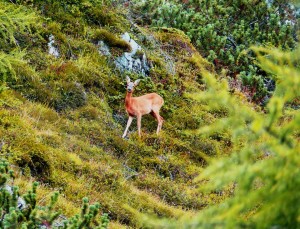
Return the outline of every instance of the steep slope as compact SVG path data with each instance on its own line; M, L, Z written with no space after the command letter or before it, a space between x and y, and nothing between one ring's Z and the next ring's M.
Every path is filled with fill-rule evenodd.
M198 53L184 33L175 29L157 29L141 28L127 20L116 5L99 1L18 1L28 7L22 7L2 0L1 5L5 9L16 9L26 15L33 15L35 22L22 30L18 30L20 21L16 21L16 27L0 45L4 55L10 57L12 61L1 67L1 74L2 91L0 95L0 138L4 144L1 154L17 167L19 173L17 181L23 191L33 179L41 182L39 201L43 202L43 196L56 189L62 194L58 205L67 216L78 211L82 199L85 195L92 201L99 201L102 205L102 211L107 212L112 221L111 226L121 227L123 225L138 226L138 221L128 207L155 215L176 218L184 214L194 214L194 211L220 201L230 194L230 190L221 195L217 192L204 195L197 190L198 185L193 180L207 163L208 157L231 153L231 138L228 132L214 133L207 137L194 136L185 131L198 128L227 115L226 109L210 110L205 102L196 102L184 95L189 92L201 92L205 87L202 81L201 70L206 69L213 72L213 67ZM125 75L130 75L132 79L143 78L135 93L136 96L151 92L159 93L166 101L161 113L165 120L162 133L158 136L155 135L156 123L151 116L142 118L142 139L137 138L135 123L131 128L129 140L121 139L122 132L125 127L127 116L124 109ZM119 70L113 60L131 48L119 38L124 32L128 32L133 39L141 46L151 67L146 77L133 72ZM99 41L103 41L109 47L111 56L105 56L100 51ZM49 53L49 44L57 51Z

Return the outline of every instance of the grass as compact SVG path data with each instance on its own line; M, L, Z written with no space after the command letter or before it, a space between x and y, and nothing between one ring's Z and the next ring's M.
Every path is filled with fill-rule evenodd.
M39 201L44 202L43 196L48 197L53 190L58 190L61 194L58 206L67 216L77 212L83 197L87 195L92 202L101 202L103 212L107 212L112 220L111 228L119 228L125 226L138 227L138 221L130 208L157 215L177 218L186 213L192 214L210 204L220 202L224 197L213 193L205 195L197 190L200 183L195 183L194 179L206 165L209 158L231 152L230 133L226 132L203 138L198 138L187 132L215 121L224 114L218 110L208 112L205 102L194 102L185 95L191 92L201 92L204 88L199 73L203 68L208 69L212 68L195 50L187 37L179 31L165 30L152 31L144 29L133 34L139 44L152 44L143 48L153 66L150 71L150 76L144 79L135 92L135 96L152 92L156 92L164 97L165 103L161 113L165 120L163 129L158 137L155 133L157 123L151 116L143 117L142 126L143 137L139 139L136 132L136 124L132 125L128 141L121 138L127 119L124 107L125 88L124 83L125 73L118 71L112 63L112 59L101 56L92 40L103 40L112 48L116 48L129 52L130 46L118 37L120 29L95 29L95 21L84 23L84 31L76 30L72 32L71 27L62 27L62 14L59 10L56 15L53 9L46 14L53 19L43 31L45 36L53 33L57 40L57 44L62 55L56 59L48 55L45 37L41 37L41 48L28 43L26 70L21 68L16 77L19 87L12 87L14 82L8 82L11 88L0 93L0 139L5 142L7 152L2 152L18 169L20 173L16 181L23 192L34 179L40 181ZM170 55L176 71L174 75L169 72L165 59L165 55ZM90 39L85 31L95 31ZM178 49L176 44L183 45L187 49ZM65 20L73 20L74 15L69 15ZM34 77L30 80L25 80L30 78L32 72Z

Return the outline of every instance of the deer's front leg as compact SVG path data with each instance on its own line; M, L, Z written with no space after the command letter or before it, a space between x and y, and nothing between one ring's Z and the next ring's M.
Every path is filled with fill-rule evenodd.
M132 122L133 118L132 116L129 116L126 128L122 137L122 138L126 138L125 137L127 134L127 132Z
M142 115L140 114L138 114L137 117L137 124L139 137L141 137L141 119Z

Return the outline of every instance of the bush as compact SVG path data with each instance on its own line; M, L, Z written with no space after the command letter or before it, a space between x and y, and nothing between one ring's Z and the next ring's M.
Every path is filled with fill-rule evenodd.
M37 191L38 183L34 182L31 190L30 190L20 198L19 195L18 187L9 185L8 183L13 183L14 175L13 171L9 169L9 165L7 161L0 159L0 213L1 217L0 222L0 227L5 229L14 228L40 228L45 227L70 229L71 228L98 228L104 229L108 227L109 220L107 214L103 214L99 219L100 204L96 202L93 206L88 204L88 199L84 197L80 215L74 216L61 222L58 219L61 213L55 209L55 204L57 203L59 194L56 192L52 195L50 203L46 206L37 206Z
M58 111L62 111L67 109L70 108L72 109L80 107L86 104L86 94L83 87L78 83L68 82L62 82L59 84L55 84L54 83L53 88L57 93L57 97L49 104L52 106Z
M203 72L204 77L208 90L193 96L196 100L206 101L212 109L225 107L228 111L228 116L191 133L205 135L230 130L232 134L232 141L234 152L227 157L214 159L196 180L202 185L201 191L212 193L217 191L221 193L229 188L232 195L219 205L210 206L192 218L188 217L177 221L157 221L146 218L144 225L163 228L299 228L299 214L300 196L299 192L300 182L299 178L300 148L299 142L300 114L297 110L292 111L287 105L300 96L299 88L300 84L299 77L300 71L297 65L300 59L300 47L293 52L283 52L277 49L253 48L258 57L261 67L266 71L276 76L277 86L273 96L268 104L266 113L257 112L253 108L246 105L228 92L228 87L218 82L214 76L207 72Z
M285 1L246 1L234 0L226 1L222 0L202 1L195 0L189 1L182 1L174 0L166 2L159 0L149 2L145 1L133 1L133 10L138 21L147 22L154 27L159 27L176 28L185 32L202 55L215 65L216 69L220 71L224 68L228 69L227 75L234 78L242 72L244 72L241 77L250 76L249 80L243 80L244 85L255 91L250 99L259 102L267 95L266 88L261 82L265 75L260 72L263 70L256 65L254 52L246 52L251 45L266 44L271 44L277 47L282 47L287 50L295 47L296 43L297 17L295 6ZM255 70L250 68L256 66Z

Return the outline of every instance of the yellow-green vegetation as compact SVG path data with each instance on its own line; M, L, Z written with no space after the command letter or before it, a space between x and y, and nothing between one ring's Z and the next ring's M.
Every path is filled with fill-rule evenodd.
M30 228L51 227L68 229L73 228L84 228L107 229L109 221L107 213L105 213L99 216L100 206L99 202L89 206L89 200L85 197L83 198L81 211L80 213L68 218L62 216L60 210L56 210L55 206L58 200L59 192L54 192L49 199L47 195L41 200L37 201L37 192L38 182L34 182L29 190L21 197L19 195L19 187L14 185L15 179L14 171L9 170L9 164L6 160L0 159L0 211L1 215L0 228ZM46 200L48 204L39 205Z
M198 213L191 219L189 215L184 216L179 220L155 220L146 215L142 215L134 209L132 210L145 226L160 228L269 228L273 227L286 228L299 228L299 222L299 194L298 190L300 186L299 176L300 150L299 140L300 120L300 113L289 104L300 96L299 64L300 52L299 46L294 52L286 52L273 48L254 47L253 49L257 54L261 67L275 76L277 83L277 88L264 113L255 111L249 104L243 104L239 97L233 96L228 92L228 86L225 79L218 83L217 79L210 72L203 72L204 79L208 89L200 93L189 95L197 101L207 101L210 109L225 108L229 111L227 116L199 129L189 131L188 134L208 136L216 132L223 132L230 129L232 133L232 138L233 151L229 156L212 160L209 166L199 175L195 181L201 183L200 190L207 194L217 189L222 195L230 188L231 194L223 202L210 207Z
M108 213L111 220L117 224L137 226L138 221L129 209L132 207L142 212L177 218L185 213L191 214L211 203L218 202L224 198L215 193L205 196L197 191L197 185L192 181L207 163L205 156L218 155L221 148L230 148L223 138L202 139L186 136L183 130L212 122L220 113L206 113L205 103L195 104L192 99L182 97L186 91L198 91L202 89L201 77L198 73L199 67L194 62L185 60L196 57L203 61L201 67L212 68L195 50L189 40L182 32L165 30L137 32L133 35L141 43L151 43L143 48L150 61L155 60L149 77L145 77L135 95L156 91L164 97L165 103L162 114L166 121L160 137L155 136L156 122L149 117L145 117L142 139L138 139L134 126L129 140L120 139L127 118L124 107L125 90L124 85L125 74L117 71L109 59L101 55L93 43L94 39L105 41L111 47L122 47L128 51L128 44L122 43L113 30L94 29L96 25L82 22L86 31L95 31L93 35L87 38L85 33L72 32L64 27L59 8L55 13L52 9L45 14L53 14L50 21L42 27L37 23L30 31L25 31L22 36L36 37L34 28L38 29L40 47L33 45L29 40L24 55L19 58L21 62L6 70L8 77L1 81L8 87L1 93L0 130L0 138L5 144L1 154L22 171L18 180L23 191L24 180L34 179L42 182L42 191L44 196L56 189L62 194L58 205L67 216L76 212L81 203L81 199L86 196L93 202L97 201L101 203L104 212ZM54 34L56 45L61 54L59 58L55 58L47 53L47 41L50 34ZM175 75L170 74L165 59L167 55L171 57L170 61L175 67ZM188 48L184 49L176 47L175 41ZM8 54L14 56L13 51Z
M112 33L104 29L98 29L93 33L92 38L93 39L97 41L101 40L108 44L111 47L115 47L120 48L126 51L131 51L131 46L125 41L117 37Z
M39 181L41 185L37 192L37 198L41 205L46 204L46 200L54 190L60 193L57 205L67 217L79 212L83 197L88 197L91 203L97 202L101 203L101 211L108 214L111 228L131 227L135 228L150 224L141 221L136 212L174 219L197 216L200 210L221 203L235 194L235 185L229 182L225 182L207 192L199 191L214 175L195 181L196 176L202 175L212 159L226 161L231 160L229 156L246 147L250 140L244 135L240 137L232 122L226 122L237 117L239 104L245 102L237 95L233 101L227 93L227 84L215 76L214 66L202 57L186 35L178 29L139 27L126 18L126 5L108 1L93 0L79 1L75 0L19 1L15 4L8 1L0 0L0 4L4 12L15 8L16 13L34 18L33 22L19 20L15 21L15 28L8 32L0 26L0 38L6 37L0 44L0 64L0 129L1 157L6 158L17 172L15 182L20 188L20 193L27 191L33 181ZM155 135L157 123L151 116L143 116L142 137L137 136L136 125L132 125L128 139L121 138L127 119L124 106L125 90L125 76L129 74L132 79L141 78L137 74L118 70L113 62L115 55L130 50L130 46L118 37L125 31L140 44L149 61L151 68L148 76L144 76L133 94L136 96L152 92L160 94L165 100L161 113L165 120L162 131L159 136ZM113 51L111 56L105 56L100 53L95 41L103 40ZM55 46L59 51L59 58L48 53L48 44L50 35L54 36ZM246 103L241 111L263 118L261 113L256 113L254 105ZM283 125L293 119L294 114L292 110L289 116L280 116ZM13 22L13 14L4 14L8 21ZM238 122L247 127L252 119ZM210 125L224 128L205 128ZM4 25L3 17L0 17L0 25ZM259 141L268 140L265 135ZM224 167L218 167L220 173ZM160 226L154 221L153 226Z

